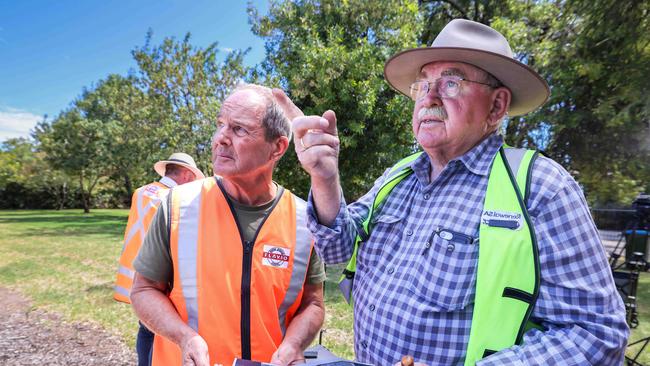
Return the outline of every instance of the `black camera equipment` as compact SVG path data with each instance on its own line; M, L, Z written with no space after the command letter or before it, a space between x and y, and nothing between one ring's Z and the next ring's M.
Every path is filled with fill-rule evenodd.
M626 310L626 320L630 328L635 328L639 325L637 306L637 290L640 273L650 270L650 243L649 239L650 207L650 195L641 194L634 200L632 205L635 211L634 218L626 227L621 234L614 250L610 255L610 265L617 289L623 300ZM627 366L643 366L638 359L650 342L650 337L646 337L628 345L628 349L639 347L638 352L632 357L625 356ZM618 264L619 259L623 259L622 263Z
M636 216L647 225L650 220L650 194L639 194L635 199L632 205L636 212Z

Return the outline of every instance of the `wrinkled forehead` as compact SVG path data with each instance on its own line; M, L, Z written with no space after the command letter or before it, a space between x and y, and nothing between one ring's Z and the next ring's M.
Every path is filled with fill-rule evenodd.
M443 76L457 76L465 78L470 78L485 77L489 74L487 72L477 67L467 63L459 62L436 61L426 64L421 68L419 74L415 77L418 79L428 79L437 78Z
M225 120L260 124L267 104L267 99L265 96L253 89L244 89L242 90L237 90L224 101L218 115L219 120Z

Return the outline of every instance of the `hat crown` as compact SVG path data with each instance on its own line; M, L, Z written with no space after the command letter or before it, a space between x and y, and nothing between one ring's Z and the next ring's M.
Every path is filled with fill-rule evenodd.
M448 23L441 31L431 44L431 48L438 48L443 47L450 48L454 47L459 48L474 49L499 54L512 59L512 52L508 42L504 36L490 27L483 24L463 19L455 19Z
M183 153L174 153L169 157L168 161L173 162L175 162L184 163L193 167L196 168L197 166L194 160L190 155Z

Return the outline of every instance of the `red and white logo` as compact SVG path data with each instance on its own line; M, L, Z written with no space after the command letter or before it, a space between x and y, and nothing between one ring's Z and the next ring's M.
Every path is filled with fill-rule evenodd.
M157 198L158 196L159 187L154 185L149 185L144 188L144 195L151 198Z
M264 245L263 249L263 253L262 264L268 266L279 268L287 268L289 263L290 255L290 249L276 246L272 245Z

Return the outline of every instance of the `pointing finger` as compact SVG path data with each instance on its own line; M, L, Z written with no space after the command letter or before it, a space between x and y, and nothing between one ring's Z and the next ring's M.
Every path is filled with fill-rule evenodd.
M275 99L275 100L283 111L285 115L290 121L297 117L305 116L304 114L293 102L285 93L283 90L276 88L272 89L272 93Z

